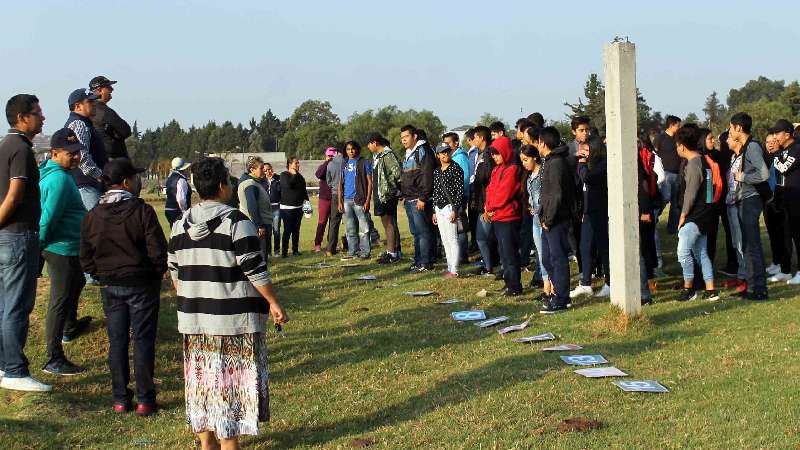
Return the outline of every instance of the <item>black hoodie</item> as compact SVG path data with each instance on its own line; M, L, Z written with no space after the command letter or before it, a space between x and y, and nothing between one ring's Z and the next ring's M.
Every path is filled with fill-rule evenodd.
M154 209L139 198L129 198L108 203L100 203L86 215L81 225L80 259L82 268L105 285L120 286L140 286L161 280L167 269L167 243ZM118 191L109 191L105 197Z
M575 178L570 169L570 165L567 160L568 147L564 145L552 150L544 160L541 170L542 184L540 198L540 211L539 216L542 224L549 228L563 222L572 220L575 210L575 189L574 184Z

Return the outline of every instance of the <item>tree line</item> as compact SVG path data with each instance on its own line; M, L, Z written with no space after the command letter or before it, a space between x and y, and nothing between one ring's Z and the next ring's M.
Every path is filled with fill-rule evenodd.
M202 127L192 126L185 130L175 119L156 128L139 132L136 122L128 142L129 150L136 162L155 169L164 167L176 155L192 161L208 153L253 152L269 152L280 151L306 159L321 159L325 148L351 139L362 143L369 132L378 131L388 138L394 150L402 150L399 139L400 127L410 123L425 131L431 139L438 139L447 128L433 111L402 110L393 105L354 113L343 122L327 101L309 99L298 106L289 117L281 120L269 108L258 120L251 118L247 126L226 121L221 124L211 121ZM754 119L754 136L763 140L767 128L781 117L796 122L800 121L800 84L796 81L772 80L761 76L736 89L731 89L724 104L716 91L712 92L705 100L702 119L693 113L681 118L687 123L692 122L711 128L717 134L725 129L731 115L738 111L747 111ZM566 136L570 136L569 125L571 116L587 115L602 134L605 127L605 88L597 74L590 74L584 86L583 95L575 103L564 102L569 111L566 117L548 121ZM667 113L652 110L641 93L637 92L638 127L641 133L662 128ZM486 125L503 120L489 112L481 114L474 124ZM514 124L506 121L507 128L511 129Z

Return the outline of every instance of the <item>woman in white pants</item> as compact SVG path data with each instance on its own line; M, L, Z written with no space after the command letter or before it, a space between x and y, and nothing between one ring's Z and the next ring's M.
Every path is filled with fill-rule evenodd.
M459 225L463 226L461 219L461 213L464 207L463 200L464 179L463 170L456 164L452 163L451 156L451 148L446 144L440 144L435 151L441 166L434 170L433 191L433 198L434 210L433 223L438 226L448 265L447 271L443 274L445 278L453 278L458 276L458 265L460 258L460 247L458 241Z

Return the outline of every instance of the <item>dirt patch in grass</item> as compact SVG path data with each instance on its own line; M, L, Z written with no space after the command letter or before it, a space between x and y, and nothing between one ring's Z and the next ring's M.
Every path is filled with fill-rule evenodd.
M566 418L556 426L558 431L563 433L570 432L582 432L599 429L602 427L601 422L583 417Z

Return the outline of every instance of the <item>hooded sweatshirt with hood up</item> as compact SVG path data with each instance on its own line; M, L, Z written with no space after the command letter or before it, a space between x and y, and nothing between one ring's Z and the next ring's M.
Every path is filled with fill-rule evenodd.
M39 168L40 174L39 186L41 193L40 202L42 211L39 224L39 241L41 250L64 256L78 256L81 237L81 222L86 213L78 188L70 173L52 160L48 160Z
M271 284L271 277L262 253L255 225L240 211L215 201L204 201L193 207L173 225L169 246L168 264L171 277L177 286L178 313L178 331L183 334L234 335L265 332L270 306L254 286Z
M494 149L504 158L504 164L493 168L490 181L486 191L485 211L494 213L491 218L492 222L509 222L520 220L522 212L519 195L521 188L520 166L513 163L513 152L510 138L503 136L494 140L489 150Z
M161 280L167 269L167 243L156 213L152 207L139 198L124 190L110 190L102 196L98 205L87 214L81 225L81 241L80 256L82 268L105 285L116 286L144 286Z

